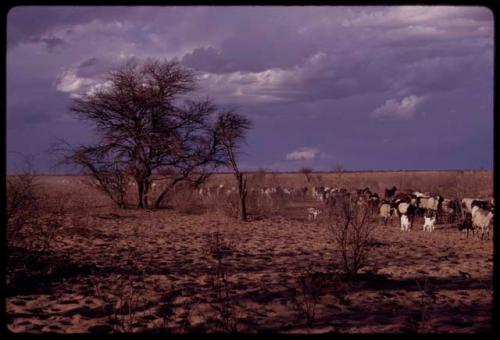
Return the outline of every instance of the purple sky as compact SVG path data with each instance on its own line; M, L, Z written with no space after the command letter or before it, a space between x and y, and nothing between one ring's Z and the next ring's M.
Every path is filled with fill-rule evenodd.
M305 166L328 171L340 163L346 170L367 170L493 168L493 15L487 8L450 6L356 7L40 7L15 7L8 14L7 37L7 171L14 171L23 165L17 151L33 158L36 170L46 172L52 169L53 159L44 153L57 138L63 138L74 144L92 142L92 128L73 118L67 111L71 97L101 85L102 74L132 58L175 58L200 74L200 94L207 95L222 107L235 107L254 122L241 158L242 168L293 171Z

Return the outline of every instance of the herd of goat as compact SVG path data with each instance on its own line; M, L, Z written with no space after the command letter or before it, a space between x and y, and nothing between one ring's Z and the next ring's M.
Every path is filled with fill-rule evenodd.
M317 187L269 187L249 188L247 192L272 199L279 197L298 200L305 200L311 198L320 202L324 208L330 208L347 198L356 200L360 203L365 202L373 214L377 214L383 221L384 225L389 221L397 217L401 225L401 231L410 231L417 216L423 220L423 231L433 232L437 223L455 224L460 231L466 232L468 237L470 231L474 234L476 230L480 231L481 240L485 237L489 239L490 228L493 224L494 214L494 199L464 198L460 200L456 199L447 199L438 194L423 193L415 191L405 192L398 192L397 187L386 188L383 197L367 188L350 191L344 188L336 188L324 186ZM197 188L197 192L200 198L227 196L238 193L238 188L221 185ZM308 219L312 220L317 218L322 212L322 208L307 207ZM157 183L153 183L152 187L153 193ZM133 181L128 185L136 185Z
M310 197L320 202L324 208L330 207L343 201L347 198L356 200L360 202L365 202L372 212L378 215L386 226L388 221L397 217L401 224L401 231L407 231L411 230L416 217L420 217L423 221L423 231L433 232L437 223L456 224L459 230L466 232L468 237L470 231L474 234L476 230L480 231L481 239L485 237L489 238L490 227L493 223L494 209L494 199L485 199L463 198L462 200L445 198L437 194L415 192L397 192L397 187L385 188L384 198L367 188L351 191L343 188L321 187L288 188L276 187L250 188L250 191L271 198L277 196L293 198L301 198ZM197 193L202 197L236 194L237 190L235 187L228 188L223 185L200 189ZM307 211L309 219L316 219L322 212L321 208L309 207Z

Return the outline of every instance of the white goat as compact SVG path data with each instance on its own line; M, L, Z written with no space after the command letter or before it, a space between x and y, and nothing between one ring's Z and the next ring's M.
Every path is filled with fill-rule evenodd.
M425 216L424 219L423 231L426 231L431 232L435 229L436 217L434 216Z
M401 215L406 215L409 207L410 207L411 204L406 202L402 202L397 205L397 212L398 210Z
M420 202L419 207L428 210L432 210L437 211L439 206L439 198L433 197L422 197L421 199L420 197Z
M489 226L492 221L493 217L493 212L486 210L483 209L477 206L473 206L472 209L472 223L474 228L478 226L481 230L481 239L483 239L484 235L487 234L487 238L489 239Z
M465 207L465 212L471 213L472 211L472 202L476 199L472 198L464 198L461 200L462 206L464 209Z
M320 210L316 208L310 207L311 208L307 208L308 216L308 220L314 219L315 220L320 213L321 215L321 210Z
M411 227L411 224L409 219L407 215L406 214L402 214L401 217L401 231L409 231Z
M386 203L383 203L380 207L379 212L380 216L384 219L384 225L388 225L387 224L388 219L392 216L392 210L390 204Z

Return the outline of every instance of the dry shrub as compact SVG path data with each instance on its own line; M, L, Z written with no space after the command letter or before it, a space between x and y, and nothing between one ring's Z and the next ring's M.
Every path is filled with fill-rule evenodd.
M21 175L9 176L7 179L7 241L8 247L15 247L39 251L43 251L48 250L54 240L56 235L61 231L69 214L69 210L68 206L69 202L67 195L59 195L55 198L51 199L47 193L42 190L42 188L35 183L35 176L27 173Z
M420 280L416 278L415 282L417 289L420 293L419 309L411 312L410 317L406 323L406 331L412 333L436 333L436 329L431 323L432 319L431 315L435 309L437 301L437 297L435 289L429 282L428 278Z
M38 224L42 210L42 204L39 189L36 184L34 175L25 172L24 174L7 177L6 182L7 205L6 214L7 244L13 247L22 245L25 241L24 230L31 225Z
M227 195L224 195L218 199L218 204L216 204L225 216L232 218L239 218L240 214L240 208L239 197L237 193L231 193Z
M95 210L90 202L86 200L73 200L78 208L72 208L70 216L70 224L67 229L68 233L76 233L81 236L85 236L89 237L94 228L96 222L92 214Z
M258 188L263 187L267 185L267 183L266 183L268 175L265 169L258 169L257 171L253 173L248 175L248 185L254 188Z
M74 266L64 253L53 251L54 243L60 240L63 228L67 223L69 212L67 195L60 195L51 199L47 192L35 183L35 176L28 173L7 177L7 221L6 225L7 233L7 267L6 276L7 290L11 292L20 291L33 292L47 287L53 279L60 278L65 275L71 275L75 270Z
M84 180L83 183L90 187L95 189L104 194L115 204L119 207L123 209L130 205L127 201L128 195L128 184L131 178L126 173L120 170L111 170L107 171L102 171L95 173Z
M275 193L270 195L263 194L258 191L253 191L248 194L247 199L248 210L256 215L269 217L277 215L283 211L286 200L283 194L279 193Z
M172 190L169 194L168 201L173 208L177 211L184 214L201 214L205 212L205 209L202 201L195 190L188 185L179 185Z
M234 253L236 245L225 238L220 231L207 234L206 239L205 254L211 258L212 262L208 272L208 279L214 299L210 304L214 314L213 320L219 330L224 333L234 333L238 331L238 312L231 283L229 280L229 267L224 259Z
M313 272L312 272L310 267L301 271L298 276L299 289L294 291L297 293L293 296L292 301L295 307L304 318L305 318L307 326L312 326L316 317L316 307L320 300L321 293L324 283L320 278L315 277Z
M315 177L315 180L313 181L316 186L320 186L324 184L324 179L322 175L317 174Z
M143 279L133 280L126 277L126 281L117 296L104 292L108 285L96 281L94 277L92 284L95 296L104 302L103 310L110 313L108 320L109 324L109 331L121 333L132 333L135 327L140 326L139 312L142 311L147 304L144 293L145 289Z
M246 200L247 209L250 214L262 217L266 217L278 215L279 213L283 212L284 205L286 204L286 199L283 194L277 193L269 196L261 193L257 190L253 190L248 192ZM236 219L240 217L240 208L239 195L235 191L228 194L215 195L210 198L205 199L206 205L228 217Z
M311 182L311 175L313 171L314 170L310 167L304 167L299 170L299 172L300 172L304 175L308 184L312 183Z
M336 246L341 255L341 261L344 274L350 277L354 277L358 272L367 262L367 255L373 242L373 233L375 224L370 223L369 218L369 210L366 203L360 203L351 197L347 197L343 200L339 200L335 205L327 205L324 220L332 235Z

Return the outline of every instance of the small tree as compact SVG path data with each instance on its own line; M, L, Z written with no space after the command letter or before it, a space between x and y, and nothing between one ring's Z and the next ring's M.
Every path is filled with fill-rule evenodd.
M238 190L240 210L240 216L243 221L247 221L247 213L246 200L248 192L247 189L247 179L244 173L239 170L236 156L239 149L240 142L244 140L246 132L251 126L250 120L232 111L228 111L221 114L218 119L216 131L218 142L221 146L222 151L225 155L226 159L226 165L232 169L238 183Z
M144 208L149 207L152 182L160 180L170 180L157 197L153 198L155 207L159 207L169 191L179 182L188 181L198 184L204 180L209 172L225 162L217 159L218 146L213 123L216 108L210 100L185 100L181 104L181 99L196 88L194 73L175 62L146 61L142 64L133 62L109 73L102 87L82 94L73 100L70 111L83 120L89 121L95 125L99 141L94 145L72 148L65 158L67 162L79 166L95 178L104 191L120 206L124 206L122 191L117 186L123 178L132 177L137 185L138 207ZM174 175L160 179L152 176L167 168Z
M300 169L300 172L306 177L307 183L311 184L311 175L313 171L314 170L310 167L304 167Z
M345 168L342 164L338 163L340 164L336 164L333 171L338 175L339 181L342 176L342 175L345 170Z

